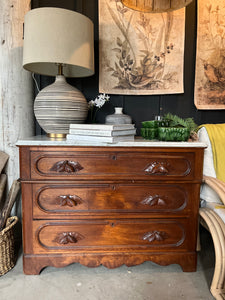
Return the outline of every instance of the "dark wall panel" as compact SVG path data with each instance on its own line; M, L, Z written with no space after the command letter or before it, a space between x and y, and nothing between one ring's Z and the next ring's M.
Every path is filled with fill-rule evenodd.
M145 96L111 95L111 100L99 112L97 116L97 122L104 123L106 114L113 113L115 106L123 106L124 112L130 115L139 131L142 121L152 119L155 115L168 113L169 112L182 117L193 117L197 124L210 123L221 123L225 122L225 110L197 110L194 104L194 89L195 67L196 41L197 13L197 5L195 0L186 9L185 49L184 60L184 93L182 94ZM95 75L84 79L69 79L68 82L81 90L84 94L88 101L95 98L98 94L99 63L98 46L98 0L93 0L32 0L32 8L48 6L60 7L77 11L89 17L94 22L95 30ZM39 81L42 88L54 80L52 78L40 76ZM37 125L37 133L41 132Z

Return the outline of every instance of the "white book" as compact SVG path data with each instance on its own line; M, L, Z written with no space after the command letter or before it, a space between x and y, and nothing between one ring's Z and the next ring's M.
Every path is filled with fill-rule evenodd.
M136 129L118 130L100 130L94 129L90 130L80 129L76 129L70 128L69 133L72 134L80 135L95 136L114 136L135 135L136 133Z
M113 136L93 136L81 135L71 134L67 134L67 137L65 137L69 140L73 140L79 142L85 141L88 142L88 141L93 142L98 142L113 143L127 141L134 141L134 135L117 136L111 137Z
M70 124L70 129L74 129L91 130L121 130L134 129L134 124Z

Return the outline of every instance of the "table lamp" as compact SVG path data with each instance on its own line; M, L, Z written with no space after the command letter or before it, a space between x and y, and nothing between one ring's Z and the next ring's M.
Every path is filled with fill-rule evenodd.
M25 15L24 28L23 68L31 72L43 75L56 76L55 82L41 90L38 94L34 102L34 113L38 123L50 137L64 137L69 131L69 127L71 123L84 123L86 119L88 111L87 101L82 93L77 89L67 83L65 77L84 77L94 75L94 43L93 24L91 20L85 16L79 13L70 10L52 7L44 7L31 10Z
M143 12L154 13L158 13L167 12L183 8L192 2L192 0L122 0L122 3L126 6L132 9L137 10Z

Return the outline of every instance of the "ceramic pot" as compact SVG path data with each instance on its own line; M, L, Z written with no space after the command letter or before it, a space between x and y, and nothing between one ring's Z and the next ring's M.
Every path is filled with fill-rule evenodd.
M106 117L105 123L108 124L132 124L132 120L131 117L125 114L123 114L123 108L121 107L115 107L115 113L107 116Z

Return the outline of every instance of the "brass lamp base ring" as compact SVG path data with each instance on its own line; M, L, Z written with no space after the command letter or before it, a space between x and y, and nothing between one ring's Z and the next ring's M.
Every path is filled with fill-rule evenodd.
M47 137L52 138L66 138L66 134L53 133L49 133L48 132Z

